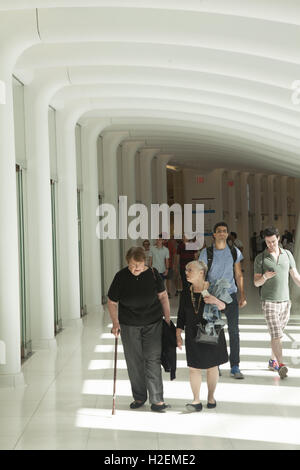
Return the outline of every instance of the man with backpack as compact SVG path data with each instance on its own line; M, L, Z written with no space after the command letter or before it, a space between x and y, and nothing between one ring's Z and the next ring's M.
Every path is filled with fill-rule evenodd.
M271 338L271 343L272 351L268 366L270 370L277 372L282 380L287 377L288 370L287 366L283 363L282 344L282 340L284 329L289 321L291 306L289 290L289 273L296 285L300 287L300 276L296 268L296 264L293 256L291 252L282 248L279 246L280 236L278 229L273 226L264 230L263 234L267 248L255 258L254 267L254 282L255 286L260 288L262 304L262 308Z
M226 279L230 284L229 293L233 299L232 303L228 303L224 312L227 319L230 344L230 354L231 376L237 379L245 379L239 367L240 359L239 311L239 307L242 308L247 304L244 289L244 284L243 275L240 262L244 259L241 251L235 246L229 248L227 241L229 234L228 225L224 222L220 222L215 225L213 231L214 243L213 247L205 248L201 251L199 259L207 264L208 268L207 280L211 283L221 279ZM240 294L240 300L237 299L237 293L238 289Z

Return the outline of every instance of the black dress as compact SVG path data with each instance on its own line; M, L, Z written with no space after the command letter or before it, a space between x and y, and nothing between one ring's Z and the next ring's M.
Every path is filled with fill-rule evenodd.
M208 369L228 362L228 354L224 331L223 329L220 334L218 345L213 345L197 343L195 341L197 330L197 324L203 321L203 312L205 304L202 297L198 314L195 314L189 289L185 289L181 295L177 321L177 327L185 331L185 341L187 364L190 367L198 369ZM197 307L200 294L194 294Z

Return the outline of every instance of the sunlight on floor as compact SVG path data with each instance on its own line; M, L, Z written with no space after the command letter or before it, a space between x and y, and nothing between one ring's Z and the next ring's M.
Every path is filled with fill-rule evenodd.
M199 413L168 412L164 414L158 414L140 411L134 414L129 411L119 410L115 416L111 416L107 409L82 409L77 412L76 426L85 428L108 429L145 432L145 422L147 422L147 432L158 433L164 433L178 435L185 435L204 436L238 439L272 442L300 445L300 435L294 431L299 424L299 419L270 416L243 416L243 422L234 414L225 414L207 411Z

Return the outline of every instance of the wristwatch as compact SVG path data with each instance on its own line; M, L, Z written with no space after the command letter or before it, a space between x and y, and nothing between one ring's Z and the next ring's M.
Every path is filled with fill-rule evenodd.
M201 291L202 296L205 297L210 295L209 291L207 289L203 289L205 290Z

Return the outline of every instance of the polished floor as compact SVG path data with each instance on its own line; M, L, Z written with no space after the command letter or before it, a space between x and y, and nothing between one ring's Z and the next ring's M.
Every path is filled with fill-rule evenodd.
M245 381L234 380L229 375L229 365L222 366L222 373L216 393L218 407L214 410L208 410L204 407L202 413L186 413L184 405L191 397L184 351L178 353L177 379L171 383L168 374L164 374L165 400L173 407L164 414L151 413L149 404L134 412L128 408L131 396L121 342L119 344L117 394L117 410L115 416L111 416L114 340L110 333L110 323L107 313L103 316L89 315L82 320L71 323L57 338L58 349L50 351L38 351L24 363L23 370L27 387L13 390L0 389L0 449L111 449L126 450L149 449L153 450L214 449L300 449L300 318L292 317L284 338L284 352L289 371L289 377L283 381L274 373L267 370L267 361L269 357L269 337L259 310L258 295L252 292L248 308L241 313L241 367L245 375ZM206 405L207 391L204 375L202 399ZM177 301L174 297L171 301L173 314L176 315Z

